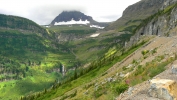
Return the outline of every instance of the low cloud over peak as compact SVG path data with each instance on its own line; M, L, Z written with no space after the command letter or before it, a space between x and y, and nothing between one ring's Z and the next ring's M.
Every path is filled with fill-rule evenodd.
M72 2L69 0L45 0L38 2L40 1L32 0L1 0L0 12L1 14L14 15L23 17L28 18L38 23L43 25L46 24L50 24L51 21L63 11L71 11L73 10L80 11L85 14L93 17L94 20L104 22L110 21L114 21L118 19L121 15L124 9L131 4L132 4L141 0L123 0L125 1L119 0L93 0L84 0L86 1L80 0L72 1Z

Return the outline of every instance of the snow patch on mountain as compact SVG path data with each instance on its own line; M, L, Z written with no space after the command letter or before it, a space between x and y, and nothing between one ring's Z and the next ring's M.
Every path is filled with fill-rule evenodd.
M101 27L97 25L90 25L90 27L99 28L99 29L103 29L105 27Z
M95 37L99 36L100 33L98 33L90 35L90 37Z
M76 20L71 19L71 21L63 22L65 21L59 22L55 22L54 26L55 25L66 25L79 24L85 24L86 25L90 23L88 20L82 21L81 19L78 21L74 21Z

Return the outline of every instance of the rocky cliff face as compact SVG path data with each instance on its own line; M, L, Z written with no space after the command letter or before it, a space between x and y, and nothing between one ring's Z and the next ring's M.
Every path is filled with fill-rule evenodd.
M168 1L166 0L142 0L140 1L135 4L131 5L125 9L125 11L123 13L122 17L120 18L116 21L107 27L106 26L106 30L115 29L121 29L119 28L123 27L128 25L126 23L131 20L133 21L137 21L137 23L140 23L141 20L144 19L149 16L155 13L161 8L165 1ZM168 0L170 1L172 0Z
M166 12L166 13L158 15L158 14L151 19L146 25L141 27L141 28L136 31L135 35L131 37L129 44L129 45L133 45L132 44L137 42L139 39L141 35L150 35L167 36L173 36L177 35L177 4L174 3L177 2L177 0L173 0L173 1L172 5L168 6L165 5L167 5L166 1L162 7L163 8L164 8L164 9L160 12ZM172 3L172 0L167 0L168 4L170 4L169 2L171 1ZM167 7L165 8L164 7ZM169 10L170 9L172 10Z
M166 36L170 36L177 35L177 33L175 31L171 31L174 30L176 28L177 22L177 8L174 8L171 13L170 15L164 14L166 15L160 16L156 19L155 17L150 23L149 23L144 27L143 27L139 30L137 34L146 35L155 35Z
M145 26L141 28L140 29L136 34L143 35L153 35L168 36L172 36L177 35L177 32L173 31L176 29L177 23L177 7L174 7L169 13L159 16L154 18Z

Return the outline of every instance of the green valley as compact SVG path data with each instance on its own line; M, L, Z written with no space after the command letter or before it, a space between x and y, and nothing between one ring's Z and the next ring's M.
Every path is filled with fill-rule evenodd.
M55 26L47 28L42 27L27 19L19 17L2 15L3 20L1 20L0 41L1 45L0 49L1 65L1 75L0 79L1 81L0 85L1 87L0 91L2 92L0 96L1 99L19 99L20 97L30 95L36 92L44 91L44 89L48 89L57 82L65 82L73 77L75 73L86 73L90 70L89 68L94 60L98 60L103 57L109 58L112 54L115 54L120 47L123 46L125 41L128 41L132 34L126 33L123 34L111 32L106 33L100 30L86 26L75 25L71 27L67 26ZM59 40L63 35L63 39L71 36L70 40ZM92 37L90 36L97 33L101 34L97 37ZM25 27L23 23L29 23ZM75 35L76 39L71 38ZM85 66L84 70L81 66ZM9 98L9 94L13 94ZM88 71L82 72L87 69Z

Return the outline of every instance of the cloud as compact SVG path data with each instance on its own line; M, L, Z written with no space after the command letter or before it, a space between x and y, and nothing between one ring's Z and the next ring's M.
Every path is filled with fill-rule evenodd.
M118 19L121 15L124 9L131 4L141 0L138 0L94 0L77 0L73 1L69 0L1 0L0 13L4 14L20 16L23 17L28 18L38 23L39 24L50 24L51 21L64 10L75 10L80 11L87 15L91 16L97 21L105 22L108 21L114 21Z
M68 7L63 5L57 6L59 5L50 5L44 6L45 5L41 6L35 7L32 9L31 8L29 12L31 12L29 16L29 17L38 23L43 24L43 25L46 24L50 24L55 17L57 16L64 10L66 11L75 10L79 11L84 12L84 8L78 7L70 7L72 6Z

